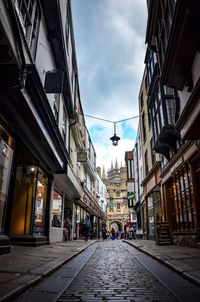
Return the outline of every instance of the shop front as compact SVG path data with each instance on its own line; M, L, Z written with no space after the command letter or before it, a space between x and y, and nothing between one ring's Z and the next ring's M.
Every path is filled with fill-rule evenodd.
M83 194L82 198L79 199L75 201L73 209L73 238L75 239L84 238L84 230L83 225L86 218L88 215L90 218L92 228L90 236L92 238L100 238L101 233L102 229L102 224L103 222L105 226L106 224L106 218L102 211L97 203L91 199L88 195L84 194Z
M174 165L171 165L170 170L165 174L163 184L165 195L165 208L166 218L170 223L173 238L173 242L176 244L188 246L192 246L197 247L200 243L200 232L199 234L200 226L200 202L199 204L200 196L200 189L199 185L200 181L200 162L199 153L194 145L193 145L178 157Z
M143 183L144 191L144 201L142 204L142 209L144 224L144 229L143 230L144 234L144 238L152 240L155 240L155 228L156 222L162 221L163 220L162 203L161 197L160 176L160 164L159 166L158 162L152 171Z
M156 188L154 188L152 192L148 195L147 200L147 214L148 224L147 222L148 228L148 239L156 240L155 239L155 227L156 223L162 221L162 215L161 198L160 189L158 185Z
M73 239L77 239L84 238L84 227L83 225L86 218L89 213L87 210L87 206L86 201L83 200L85 199L79 199L81 200L77 200L74 205L73 218L74 223L73 228Z
M35 245L43 243L47 243L48 232L47 223L47 214L48 206L47 208L48 192L50 189L48 181L48 176L39 166L26 164L26 163L18 162L15 169L15 178L13 184L12 204L11 209L11 215L9 235L13 243Z

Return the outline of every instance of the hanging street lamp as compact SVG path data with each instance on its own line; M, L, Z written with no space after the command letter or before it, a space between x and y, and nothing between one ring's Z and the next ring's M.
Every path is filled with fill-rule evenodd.
M118 144L119 139L120 141L120 137L116 135L116 122L114 122L114 135L110 138L111 142L112 140L113 146L117 146Z

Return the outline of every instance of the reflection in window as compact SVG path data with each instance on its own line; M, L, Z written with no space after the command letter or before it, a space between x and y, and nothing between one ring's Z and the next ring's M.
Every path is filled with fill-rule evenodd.
M4 130L0 127L0 234L3 234L4 232L5 215L7 200L8 189L9 183L11 166L12 160L12 156L13 152L11 148L9 146L3 139L1 141L1 132L2 130L2 135Z
M186 166L178 172L168 184L168 196L170 196L170 202L172 209L173 229L177 231L190 231L194 229L195 225L195 219L194 214L195 210L195 206L193 202L193 190L192 185L189 181L190 177L190 171L189 166Z
M38 169L37 174L36 190L35 209L34 231L35 232L33 233L44 234L45 218L46 203L47 193L47 189L48 179L46 175L41 171L43 170ZM34 171L34 168L32 168L32 171Z
M52 226L57 227L61 227L62 215L62 197L58 192L54 191L53 194L53 199L52 216Z
M27 165L20 162L16 168L15 183L12 212L10 233L16 235L26 235L35 233L39 235L44 234L45 226L45 220L46 206L47 194L48 178L39 167L32 165Z

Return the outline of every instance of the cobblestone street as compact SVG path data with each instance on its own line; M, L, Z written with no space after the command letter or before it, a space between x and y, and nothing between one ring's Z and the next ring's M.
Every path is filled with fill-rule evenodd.
M109 241L99 242L96 250L90 259L66 290L59 298L56 302L73 301L120 301L171 301L169 302L180 301L165 287L134 257L134 254L129 252L130 247L121 241ZM137 254L141 252L136 251Z

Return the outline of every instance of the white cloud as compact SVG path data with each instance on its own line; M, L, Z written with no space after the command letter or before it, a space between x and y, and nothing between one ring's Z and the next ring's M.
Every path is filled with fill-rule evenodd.
M98 150L97 162L97 166L101 167L102 169L104 165L105 171L107 171L109 170L111 166L111 164L112 160L114 165L116 161L117 158L118 165L121 166L121 163L124 167L125 163L124 159L125 157L125 151L129 151L133 149L134 143L136 141L131 140L123 139L118 142L118 146L113 146L110 142L110 145L104 145L99 143L95 143L94 146L96 150ZM132 149L131 147L132 145Z
M144 68L145 44L145 31L147 15L146 0L72 0L72 6L75 34L76 49L79 73L79 81L82 104L84 113L94 116L114 121L122 120L134 116L138 116L138 96ZM122 136L125 130L120 123L117 126L117 133L121 138L117 147L113 147L109 139L113 134L113 123L100 122L94 119L86 118L86 124L90 132L97 155L97 163L102 166L104 164L108 168L112 159L118 158L119 163L124 160L124 152L133 149L135 137L138 125L138 119L130 120L125 123L130 134L133 129L133 138L124 140Z

